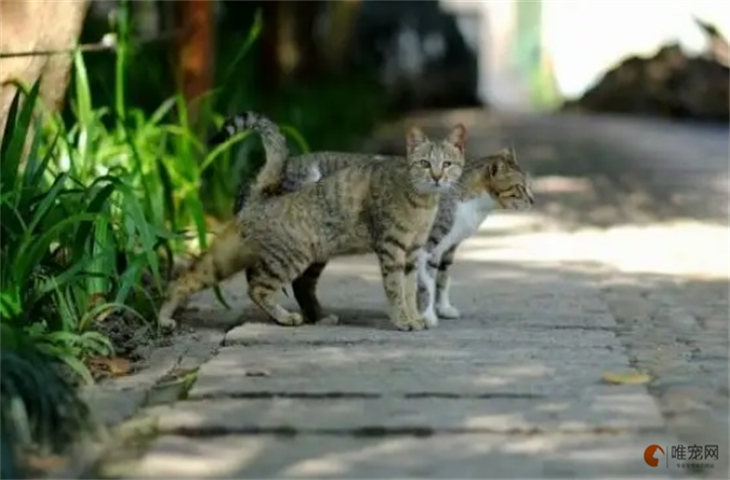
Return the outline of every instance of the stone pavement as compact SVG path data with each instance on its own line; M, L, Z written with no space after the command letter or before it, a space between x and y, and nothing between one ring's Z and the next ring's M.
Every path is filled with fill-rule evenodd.
M470 152L479 153L514 142L521 162L534 174L538 206L534 212L494 215L460 251L454 268L453 299L463 318L444 322L435 330L405 333L393 330L387 323L377 265L373 256L340 258L327 267L320 289L322 301L341 317L341 326L279 327L269 323L245 299L245 280L239 276L224 284L224 293L235 310L223 311L208 291L195 297L184 323L202 332L219 331L232 321L237 325L220 337L216 352L200 357L201 366L175 398L149 403L130 422L144 427L144 434L132 435L99 465L95 475L135 478L160 477L342 478L405 477L455 478L472 477L648 477L703 476L727 478L728 436L728 201L727 128L672 125L654 121L568 117L493 118L480 112L462 111L409 119L434 131L455 120L465 122L471 134ZM652 381L641 385L603 383L605 372L647 372ZM718 446L718 460L678 459L678 446ZM381 132L372 150L393 151L401 125ZM644 449L653 443L662 447L657 468L644 463Z

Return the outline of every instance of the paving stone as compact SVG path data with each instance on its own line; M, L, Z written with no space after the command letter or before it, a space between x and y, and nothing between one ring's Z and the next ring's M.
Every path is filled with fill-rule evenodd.
M190 431L243 432L291 428L299 432L376 430L422 429L426 431L525 432L585 431L595 429L619 430L658 429L664 425L654 403L642 387L598 385L584 389L581 395L543 397L513 395L473 396L456 392L449 394L383 395L316 395L270 396L260 391L261 398L217 398L183 401L172 407L158 407L147 410L147 414L158 418L158 429L164 432Z
M455 435L366 437L310 435L283 436L263 435L232 435L209 438L163 436L157 439L135 467L124 471L125 477L142 478L388 478L394 477L441 478L531 478L546 477L605 478L609 477L662 478L676 475L676 469L663 465L657 468L648 467L643 459L644 448L652 444L671 445L676 440L658 435L607 435L603 436L572 434L530 435L501 435L467 434Z
M504 348L528 346L573 348L620 347L620 343L610 329L605 329L598 326L588 328L557 323L553 316L553 324L549 327L516 323L511 324L487 325L488 321L471 318L443 320L437 328L431 330L415 332L400 332L388 329L379 329L368 326L344 325L332 326L306 325L294 328L283 327L268 323L247 323L237 327L228 332L225 339L225 345L297 344L320 345L356 344L361 343L422 346L425 342L429 344L451 342L478 344L493 348L497 347Z
M487 393L558 394L577 393L587 385L598 384L604 371L626 370L630 367L621 352L602 348L587 349L516 347L504 343L502 348L471 342L434 342L409 345L365 344L327 346L295 345L223 347L216 357L201 367L195 384L189 393L190 398L243 394L261 391L274 392L369 392L402 393L430 392L483 394ZM251 372L267 370L268 376L252 376Z

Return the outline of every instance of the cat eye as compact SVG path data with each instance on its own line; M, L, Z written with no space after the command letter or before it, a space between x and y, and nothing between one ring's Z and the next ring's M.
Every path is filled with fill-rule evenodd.
M430 168L431 165L429 161L427 160L421 160L419 163L421 167L426 168Z
M452 162L448 161L444 161L442 165L443 165L443 168L447 168L452 165Z

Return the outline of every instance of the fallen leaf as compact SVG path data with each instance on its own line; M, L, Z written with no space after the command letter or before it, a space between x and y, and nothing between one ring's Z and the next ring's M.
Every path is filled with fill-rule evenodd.
M605 383L614 384L630 384L635 385L648 383L652 379L648 374L632 371L626 371L624 372L607 372L602 375L602 379Z
M99 370L108 375L114 377L126 375L128 374L131 368L129 360L121 357L92 357L87 360L88 365L93 369Z
M23 462L28 469L34 471L40 471L47 472L65 467L68 463L68 458L58 455L53 454L41 455L43 454L30 453L23 457Z

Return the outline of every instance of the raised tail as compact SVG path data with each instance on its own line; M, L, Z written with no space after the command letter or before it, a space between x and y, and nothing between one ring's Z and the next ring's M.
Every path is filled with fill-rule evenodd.
M266 156L265 164L260 170L253 182L248 185L244 196L255 196L272 194L278 191L286 160L289 156L289 152L285 138L276 124L266 117L255 112L248 111L243 113L234 115L226 119L220 131L210 139L209 144L213 145L221 143L239 132L246 130L254 131L260 135ZM235 202L239 204L239 199Z

